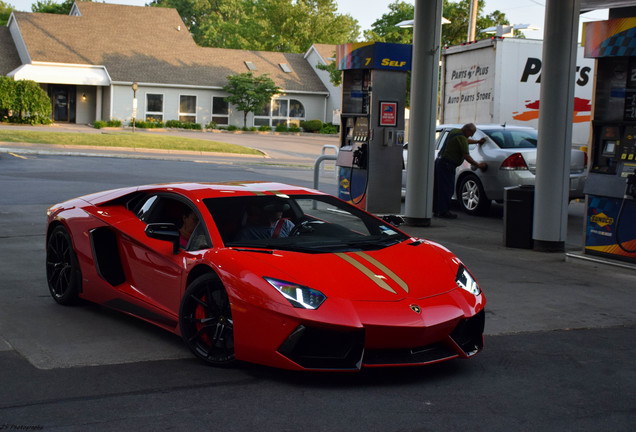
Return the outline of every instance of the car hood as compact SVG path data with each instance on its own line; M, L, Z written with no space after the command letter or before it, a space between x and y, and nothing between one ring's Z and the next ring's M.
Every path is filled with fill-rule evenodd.
M319 290L328 297L338 297L356 301L399 301L406 298L421 299L446 293L456 288L455 279L459 261L454 255L441 246L431 242L409 240L393 246L374 251L361 251L341 253L319 253L313 254L276 250L272 254L245 250L240 253L251 254L253 258L264 264L261 276L277 278Z

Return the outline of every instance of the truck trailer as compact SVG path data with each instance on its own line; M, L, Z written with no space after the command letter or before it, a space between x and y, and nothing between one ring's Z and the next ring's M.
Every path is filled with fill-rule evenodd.
M442 51L442 64L439 112L439 123L511 124L538 127L541 73L542 63L542 41L523 39L495 37L446 48ZM587 147L590 134L590 128L594 73L594 60L584 58L583 49L579 44L577 54L574 109L572 135L572 147Z

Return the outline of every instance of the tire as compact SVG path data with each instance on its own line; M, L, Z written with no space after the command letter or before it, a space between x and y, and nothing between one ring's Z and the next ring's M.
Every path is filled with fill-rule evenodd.
M82 281L82 276L77 256L73 248L72 238L65 227L61 225L53 229L47 241L46 260L46 267L47 279L49 290L54 300L61 305L71 305L77 303Z
M235 363L233 325L230 303L226 290L215 274L206 274L195 279L187 288L181 303L179 315L179 323L182 337L185 343L197 357L210 364L217 366L230 366Z
M483 187L478 177L474 175L470 174L462 178L457 193L458 200L464 212L470 215L483 215L489 210L491 202L486 195Z

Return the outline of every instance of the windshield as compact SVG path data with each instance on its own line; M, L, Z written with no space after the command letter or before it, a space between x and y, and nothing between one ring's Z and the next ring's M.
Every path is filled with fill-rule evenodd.
M288 250L312 253L337 252L380 249L400 242L410 238L389 224L377 219L353 206L331 196L310 195L249 196L206 199L204 201L216 224L225 246Z
M497 129L482 129L482 131L502 149L511 149L536 148L537 144L537 134L536 130L530 129L509 129L499 128Z

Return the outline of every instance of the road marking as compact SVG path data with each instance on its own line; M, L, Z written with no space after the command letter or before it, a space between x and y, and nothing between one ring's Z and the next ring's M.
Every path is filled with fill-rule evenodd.
M20 155L10 152L9 153L9 154L17 158L25 159L29 159L30 158Z

